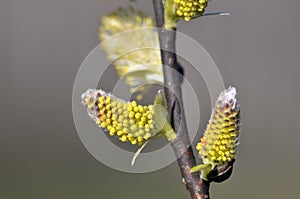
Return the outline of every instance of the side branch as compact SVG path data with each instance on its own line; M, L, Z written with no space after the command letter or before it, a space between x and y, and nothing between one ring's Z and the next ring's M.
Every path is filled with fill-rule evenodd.
M172 125L177 133L177 137L171 144L177 157L178 164L181 172L183 182L190 193L192 199L205 199L209 198L209 187L210 183L201 179L199 173L190 173L191 168L196 165L195 159L188 134L186 122L184 113L182 95L181 86L183 70L177 62L175 45L176 37L176 31L164 29L164 8L161 0L153 0L154 9L155 11L156 23L159 29L159 38L161 50L161 55L163 67L165 90L167 105Z

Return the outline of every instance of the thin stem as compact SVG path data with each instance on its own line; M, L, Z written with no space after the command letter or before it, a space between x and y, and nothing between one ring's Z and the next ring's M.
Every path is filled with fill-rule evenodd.
M176 38L176 31L172 30L167 30L164 26L164 8L161 0L153 0L154 9L155 11L156 23L158 27L160 45L163 68L165 91L168 111L170 115L171 124L177 133L177 137L171 144L178 159L177 159L180 169L182 177L182 181L190 193L192 199L205 199L209 198L209 187L210 183L201 179L199 173L191 173L190 170L196 163L188 134L186 122L184 113L182 95L181 86L183 70L181 66L177 63L175 42Z

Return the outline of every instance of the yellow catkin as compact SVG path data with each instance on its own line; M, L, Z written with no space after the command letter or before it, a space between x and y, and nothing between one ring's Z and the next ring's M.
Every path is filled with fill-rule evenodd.
M82 96L82 102L85 106L90 117L95 121L97 125L104 129L106 129L111 136L118 136L120 141L125 142L129 142L132 144L141 144L156 134L155 126L152 119L154 115L153 105L143 106L138 104L134 101L130 102L126 102L115 97L100 90L89 89Z
M176 5L176 15L181 18L182 18L187 21L191 20L193 17L202 16L208 3L208 0L174 0L174 4Z
M233 87L229 87L228 89L221 93L215 105L214 111L212 113L211 118L204 134L200 141L196 147L204 163L209 163L212 165L222 165L230 161L235 157L239 134L240 116L240 110L237 98L236 97L236 89Z

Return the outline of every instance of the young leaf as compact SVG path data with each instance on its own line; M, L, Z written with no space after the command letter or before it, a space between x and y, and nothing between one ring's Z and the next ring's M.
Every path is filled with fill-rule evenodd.
M207 164L203 164L192 167L190 170L191 173L200 171L201 170L202 170L207 167L211 165L209 163Z

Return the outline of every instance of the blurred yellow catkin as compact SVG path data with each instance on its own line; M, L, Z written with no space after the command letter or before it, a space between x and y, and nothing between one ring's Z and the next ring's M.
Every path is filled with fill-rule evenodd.
M102 48L106 53L108 59L112 61L117 71L120 78L125 78L126 82L131 88L131 92L139 92L142 94L146 92L149 87L143 85L153 83L163 83L162 67L159 46L158 36L155 26L154 20L149 16L139 11L137 11L132 8L124 9L126 8L121 8L116 11L106 16L102 19L102 23L99 29L99 36ZM142 97L141 94L138 99Z

